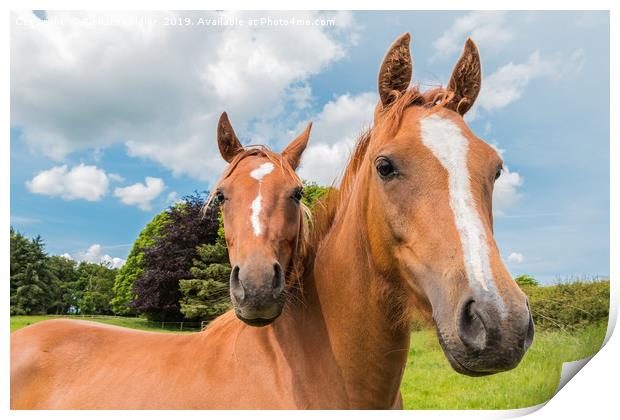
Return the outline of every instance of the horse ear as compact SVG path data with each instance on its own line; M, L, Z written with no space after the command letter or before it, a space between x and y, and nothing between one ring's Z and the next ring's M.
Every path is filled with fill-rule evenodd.
M478 49L474 42L469 37L465 44L464 51L456 64L449 82L448 89L455 94L445 107L456 111L462 116L472 107L481 89L481 64Z
M410 33L405 33L394 42L387 52L379 71L378 82L378 88L379 94L383 107L387 106L406 90L412 78L413 66L409 48L410 40Z
M286 147L282 153L283 158L287 160L290 165L294 170L298 167L303 153L307 145L312 125L312 122L310 122L302 133Z
M234 131L226 113L227 112L223 112L218 122L217 135L218 146L222 157L229 163L233 160L236 155L243 150L243 146L241 144Z

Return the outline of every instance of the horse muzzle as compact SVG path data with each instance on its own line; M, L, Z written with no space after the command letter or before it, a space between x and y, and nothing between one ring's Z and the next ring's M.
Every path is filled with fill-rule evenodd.
M534 326L527 300L522 308L513 308L503 314L498 311L494 303L481 300L466 299L461 306L452 325L445 325L439 319L435 319L439 341L444 352L453 369L460 373L471 376L481 376L510 370L517 366L532 343L534 334Z
M284 289L284 275L281 266L278 262L266 264L254 263L250 262L233 268L230 279L230 292L236 316L248 325L260 327L270 324L281 314L283 307L282 293Z

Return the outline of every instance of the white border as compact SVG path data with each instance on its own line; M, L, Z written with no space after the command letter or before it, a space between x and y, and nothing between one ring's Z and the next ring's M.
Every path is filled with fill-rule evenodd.
M288 10L323 9L384 10L414 9L421 10L493 10L497 9L520 10L556 10L559 4L563 10L611 10L611 77L610 115L618 116L618 84L613 75L619 73L617 59L617 20L618 2L597 0L582 1L568 0L557 2L545 0L507 0L500 2L488 0L470 0L466 2L454 0L437 0L421 2L385 0L332 1L324 0L288 2L279 0L236 0L209 2L193 0L170 1L154 0L144 0L129 2L99 0L86 2L74 0L40 1L9 1L3 2L0 11L0 22L4 23L1 47L2 57L9 57L9 9L60 9L79 10L88 9L107 10L174 9L179 10L198 9L255 10L259 9ZM594 418L609 418L611 413L618 413L617 385L619 370L620 340L615 336L611 336L618 314L618 292L617 287L618 263L612 257L610 270L612 295L610 321L605 347L588 363L588 367L578 374L578 378L569 382L544 408L530 415L532 419L585 417ZM107 419L111 416L124 418L137 417L152 419L168 419L171 415L204 420L205 414L212 418L223 418L231 416L232 412L215 412L185 411L181 413L161 411L123 412L64 412L9 412L12 417L81 419L85 417ZM2 118L5 136L2 146L0 170L1 176L0 191L2 202L1 208L4 232L8 232L10 207L9 198L10 173L9 132L10 126L9 109L9 63L3 59L2 108ZM428 418L469 418L473 419L511 417L525 414L541 406L528 409L500 411L412 411L380 413L384 415L421 419ZM611 255L620 255L618 245L618 224L613 215L619 214L618 197L613 188L618 186L618 123L611 117L611 138L616 140L610 144L611 176ZM8 308L9 304L8 284L9 263L8 240L1 241L0 258L5 278L3 338L9 336ZM0 377L2 408L8 411L9 364L8 351L8 340L4 339L1 346L2 366ZM329 417L342 417L369 418L378 414L374 412L346 412L332 411L319 413L311 412L295 412L295 416L300 418ZM291 413L262 411L236 414L268 419L289 417Z

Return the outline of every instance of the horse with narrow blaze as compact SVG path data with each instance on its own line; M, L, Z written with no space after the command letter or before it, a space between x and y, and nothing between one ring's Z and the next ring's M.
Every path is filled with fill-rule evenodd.
M506 270L493 235L492 200L494 184L503 166L496 151L472 132L462 118L475 102L482 82L479 52L469 39L446 87L424 92L410 85L414 66L409 49L410 35L405 33L390 47L379 70L378 98L373 127L359 138L338 188L317 205L311 221L301 203L301 182L294 172L308 141L310 127L279 155L263 147L243 148L224 113L217 128L220 152L229 165L215 188L213 199L221 205L232 270L230 288L234 309L216 320L202 333L179 335L148 333L75 321L58 320L39 323L14 333L11 340L11 407L20 408L403 408L399 389L410 343L410 322L414 311L423 312L434 322L444 354L457 372L472 376L486 375L515 368L533 341L534 329L527 299Z

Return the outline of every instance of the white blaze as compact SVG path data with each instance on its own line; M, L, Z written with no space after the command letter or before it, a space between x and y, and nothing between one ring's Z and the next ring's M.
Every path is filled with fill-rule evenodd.
M421 120L422 142L437 158L448 173L450 205L454 214L454 221L460 236L466 270L470 283L475 279L486 292L488 289L487 279L492 279L487 238L485 229L480 219L472 194L467 163L468 145L468 139L463 135L459 126L449 120L434 114Z
M260 213L262 209L262 197L261 193L262 181L264 177L273 171L274 166L271 162L267 162L262 164L254 170L250 172L250 176L257 180L259 185L257 197L252 201L251 206L251 222L255 236L259 236L262 232L262 228L260 222Z
M259 183L262 181L263 177L272 172L274 167L272 163L271 162L267 162L262 164L257 168L250 172L250 176L259 181Z

